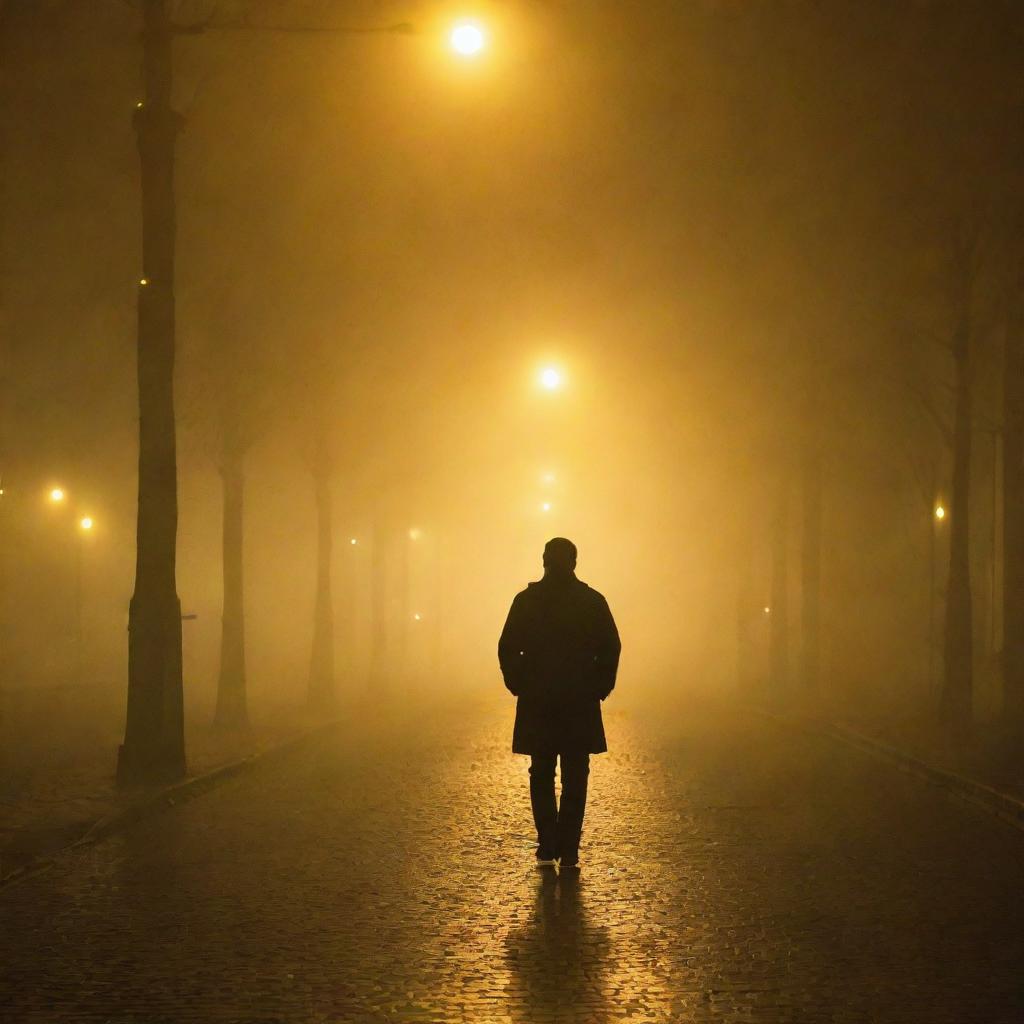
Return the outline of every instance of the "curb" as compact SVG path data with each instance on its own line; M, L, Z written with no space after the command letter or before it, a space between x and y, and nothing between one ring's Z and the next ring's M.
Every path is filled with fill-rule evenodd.
M83 835L56 852L33 860L0 878L0 890L48 870L63 856L70 852L99 842L179 804L195 798L248 769L286 755L306 743L332 730L340 724L340 720L333 720L272 747L210 770L204 773L147 793L93 822Z
M900 749L839 724L790 717L760 708L751 708L759 715L819 736L825 736L865 753L894 764L901 770L940 788L962 802L979 808L1019 830L1024 832L1024 800L970 778L930 764Z
M848 727L836 724L827 724L823 730L824 734L857 749L897 764L904 771L945 790L958 800L982 809L1019 830L1024 831L1024 801L1008 793L954 772L934 766L900 749L864 735Z

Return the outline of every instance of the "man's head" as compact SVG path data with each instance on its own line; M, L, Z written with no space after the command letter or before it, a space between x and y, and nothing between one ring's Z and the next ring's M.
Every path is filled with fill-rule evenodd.
M543 551L543 563L546 573L554 575L568 575L574 572L577 560L577 548L571 541L565 538L557 537L548 541Z

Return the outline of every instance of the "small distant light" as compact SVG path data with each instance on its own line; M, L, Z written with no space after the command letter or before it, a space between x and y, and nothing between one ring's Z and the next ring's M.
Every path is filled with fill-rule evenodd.
M136 109L142 109L144 105L143 101L138 101L136 104Z
M547 471L542 474L542 482L546 484L553 484L556 479L555 473L551 471Z
M64 501L66 496L65 492L62 488L56 487L49 492L49 498L51 502L60 503Z
M358 544L357 538L351 538L350 541L350 545L354 546Z
M94 527L94 522L92 518L88 516L84 516L80 521L80 526L83 531L89 531Z
M549 512L552 506L550 502L544 502L541 507L543 512Z
M562 380L562 375L558 370L552 367L543 369L540 376L540 382L543 387L548 390L556 390L561 386Z
M763 610L764 615L770 615L771 611L771 610L769 606L765 606Z
M408 534L409 538L414 541L419 539L422 535L422 531L418 528L413 528L409 529Z
M148 285L149 281L147 277L142 277L139 281L140 286L144 287Z
M940 504L935 507L934 513L936 520L943 520L946 515L946 511L943 505Z
M417 612L413 616L414 620L418 622L422 620L422 618L421 614Z

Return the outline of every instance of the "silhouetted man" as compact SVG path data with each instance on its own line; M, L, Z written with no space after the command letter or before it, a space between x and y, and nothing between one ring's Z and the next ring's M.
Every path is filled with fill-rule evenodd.
M607 751L600 704L614 688L621 646L614 621L605 598L575 577L577 549L570 540L555 537L546 544L543 555L544 577L515 596L498 645L499 660L506 687L518 698L512 752L531 755L530 790L533 814L538 836L537 863L546 866L559 861L562 867L576 867L586 801L590 754ZM555 787L556 760L561 757L562 802L556 804Z

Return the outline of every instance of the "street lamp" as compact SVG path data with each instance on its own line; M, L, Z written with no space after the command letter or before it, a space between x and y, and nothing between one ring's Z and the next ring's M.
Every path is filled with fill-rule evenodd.
M554 391L559 389L562 385L562 374L556 367L547 367L541 370L539 381L541 385L545 390Z
M471 59L478 57L487 46L487 37L483 28L477 23L469 21L463 21L456 24L451 30L449 37L449 42L453 51L461 57Z
M947 515L945 505L940 501L936 501L933 507L933 527L930 533L929 558L929 612L928 635L928 686L934 688L935 684L936 609L937 547L937 542L939 529L943 524Z
M48 497L51 503L58 504L63 503L66 498L66 493L62 487L55 487L50 490Z

